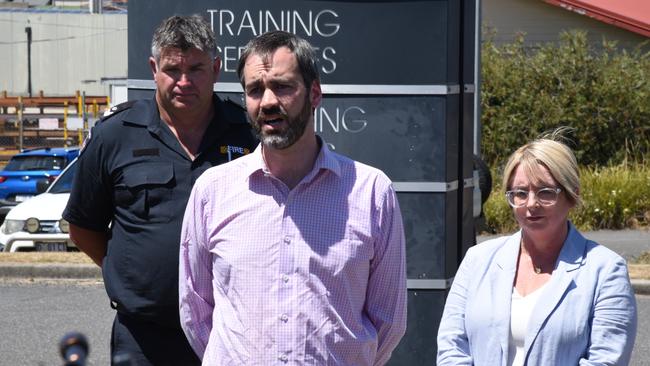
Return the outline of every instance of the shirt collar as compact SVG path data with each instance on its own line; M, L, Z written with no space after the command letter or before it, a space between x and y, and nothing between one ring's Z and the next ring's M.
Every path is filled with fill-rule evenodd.
M341 167L335 153L329 150L326 142L324 142L320 136L316 136L317 139L320 146L320 149L311 171L304 177L308 181L314 178L317 173L321 170L329 170L337 176L341 177ZM262 145L261 141L253 152L248 164L246 167L246 176L251 177L255 172L260 172L264 174L270 174L262 155Z

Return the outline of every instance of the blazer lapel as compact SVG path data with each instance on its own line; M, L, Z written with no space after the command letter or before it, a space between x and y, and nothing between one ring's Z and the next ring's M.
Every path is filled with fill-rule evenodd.
M507 361L508 344L510 333L510 314L513 286L517 260L520 246L521 234L521 230L508 238L506 244L495 254L495 261L496 267L492 272L493 278L491 282L494 286L494 292L493 297L494 301L493 308L495 322L493 331L497 332L501 347L502 365L506 365Z
M574 281L577 271L582 264L586 243L586 239L575 229L571 223L568 223L569 227L569 232L558 257L557 263L550 280L547 284L536 305L530 319L524 349L527 358L530 354L530 350L547 319L557 307L564 296L566 292Z

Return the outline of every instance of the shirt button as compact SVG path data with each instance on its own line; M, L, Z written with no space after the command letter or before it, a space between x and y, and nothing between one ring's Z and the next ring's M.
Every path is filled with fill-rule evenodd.
M280 361L285 362L285 364L288 360L288 356L284 354L283 354L278 357Z
M289 318L286 314L282 314L280 318L280 320L281 320L286 323L289 319Z
M284 241L285 244L289 245L291 242L291 238L287 237L285 237L283 241Z
M286 283L289 281L289 276L285 274L283 274L282 276L282 280L285 284Z

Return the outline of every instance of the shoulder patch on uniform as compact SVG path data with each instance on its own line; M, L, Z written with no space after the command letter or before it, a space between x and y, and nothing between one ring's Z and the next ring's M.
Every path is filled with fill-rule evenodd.
M250 150L247 148L236 146L227 145L223 145L219 147L219 152L223 155L227 156L228 161L231 161L236 158L240 156L246 155L250 153Z
M86 147L90 141L91 139L92 132L92 128L90 128L87 135L83 141L79 151L79 155L80 155L84 152Z
M112 107L106 111L105 111L103 116L104 118L130 108L136 103L136 100L130 100L132 101L127 101L119 104Z

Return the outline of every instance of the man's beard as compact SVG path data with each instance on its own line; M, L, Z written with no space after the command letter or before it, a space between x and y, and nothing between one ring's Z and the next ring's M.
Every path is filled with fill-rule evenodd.
M308 96L306 96L302 109L298 115L290 117L282 107L278 106L265 110L261 109L257 117L252 124L257 136L264 146L271 147L278 150L286 149L291 146L302 137L312 113L312 107ZM277 116L287 122L287 128L281 131L274 131L270 133L263 133L262 128L263 121L266 119L266 116Z

